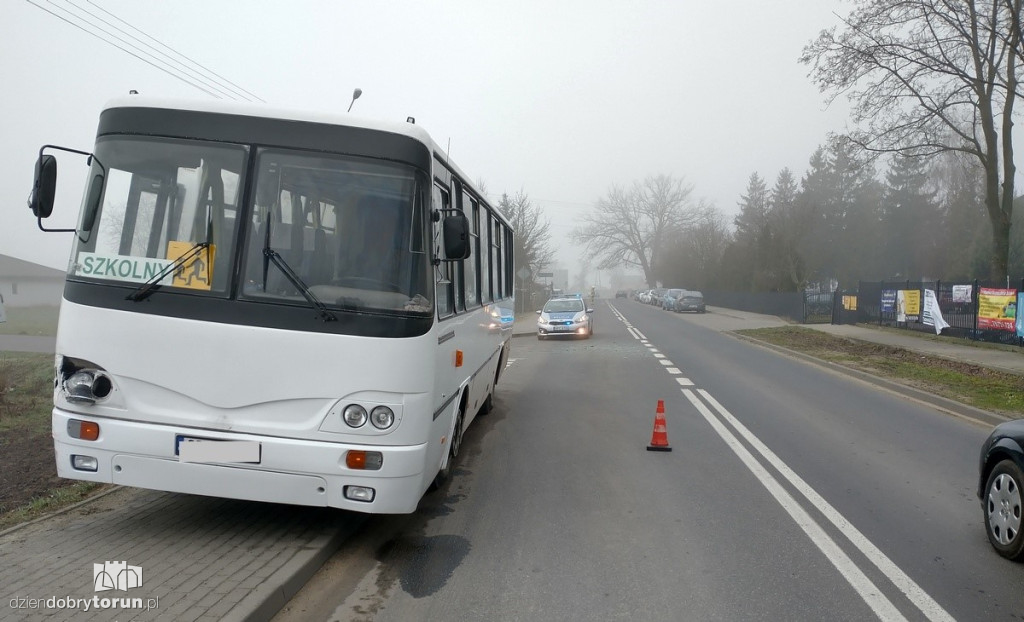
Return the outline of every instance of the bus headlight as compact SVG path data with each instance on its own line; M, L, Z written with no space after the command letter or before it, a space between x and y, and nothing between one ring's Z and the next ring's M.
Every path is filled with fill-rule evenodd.
M389 428L393 425L395 418L394 412L388 406L377 406L370 412L370 420L373 426L379 429L384 430Z
M109 377L99 371L90 369L75 371L64 380L62 387L69 402L93 404L104 399L109 396L112 389L112 383Z
M343 411L342 417L346 424L354 428L358 428L365 424L367 420L367 413L364 407L357 404L349 404Z

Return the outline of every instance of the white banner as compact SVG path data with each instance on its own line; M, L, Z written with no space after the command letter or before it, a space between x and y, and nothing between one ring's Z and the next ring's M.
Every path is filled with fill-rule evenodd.
M940 334L943 329L949 326L944 320L934 291L926 288L922 320L925 325L934 326L936 334Z
M955 303L968 303L972 302L972 285L952 285L952 301Z

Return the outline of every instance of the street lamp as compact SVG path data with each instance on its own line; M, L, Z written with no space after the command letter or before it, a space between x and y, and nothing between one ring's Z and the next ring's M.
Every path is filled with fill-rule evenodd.
M362 92L360 88L356 88L353 93L351 102L348 108L347 112L350 112L353 104L354 104L355 100L361 96Z

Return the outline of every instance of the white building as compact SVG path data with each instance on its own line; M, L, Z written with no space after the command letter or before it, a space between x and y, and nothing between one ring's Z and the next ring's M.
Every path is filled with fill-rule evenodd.
M0 254L0 294L5 307L59 306L62 298L65 276L64 272L49 267Z

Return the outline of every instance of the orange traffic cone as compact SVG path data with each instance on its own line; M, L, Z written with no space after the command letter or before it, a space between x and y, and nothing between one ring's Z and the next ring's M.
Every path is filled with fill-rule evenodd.
M668 441L667 434L666 420L664 413L664 404L663 400L658 400L651 443L647 448L648 451L672 451Z

